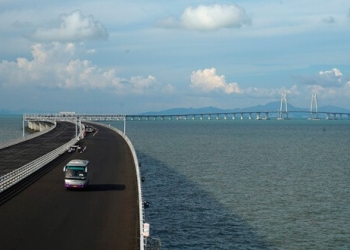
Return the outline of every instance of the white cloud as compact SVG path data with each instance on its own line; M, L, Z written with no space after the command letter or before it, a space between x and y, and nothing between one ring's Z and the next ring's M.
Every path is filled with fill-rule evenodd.
M317 94L320 98L325 99L332 99L336 98L337 99L345 97L347 98L350 97L350 85L349 81L345 82L343 80L343 73L337 68L330 69L332 70L319 71L317 75L313 76L305 77L301 77L301 81L306 85L306 91Z
M234 83L226 83L225 76L221 75L222 76L218 76L216 73L216 69L214 68L210 68L212 69L208 69L193 71L191 75L191 87L195 89L198 89L204 92L210 92L220 90L228 94L234 93L238 93L238 94L242 93L242 91L237 83L233 82Z
M299 78L301 82L305 85L310 86L319 86L327 88L338 88L343 86L343 82L342 79L343 75L341 71L336 68L332 68L334 69L323 71L319 71L317 75L305 76L300 76Z
M225 76L223 75L220 76L216 74L216 70L217 69L213 68L208 69L193 71L191 75L191 84L190 86L194 89L207 93L218 91L221 91L227 94L232 94L234 93L243 95L247 97L262 98L279 98L282 93L286 93L292 96L296 96L300 94L300 92L296 84L288 88L283 87L279 88L269 88L249 87L243 90L236 82L230 83L226 83Z
M199 5L197 8L191 7L186 8L179 19L180 20L170 17L156 23L160 26L168 28L175 28L182 27L189 30L208 31L217 30L223 28L238 28L242 26L251 24L251 20L243 8L238 6L234 4L226 5L215 4L213 5Z
M335 78L339 81L341 80L339 79L343 76L339 69L335 68L331 69L333 70L325 71L320 71L319 74L320 76L328 78Z
M169 91L169 86L164 87L158 82L154 76L150 75L146 77L140 76L134 76L129 79L118 77L115 69L104 70L95 65L90 60L78 59L84 49L71 43L65 44L56 42L49 44L36 44L32 46L32 53L33 59L29 60L25 58L17 58L17 62L4 61L0 63L0 84L6 87L13 87L30 86L34 88L38 87L68 89L83 89L88 91L92 89L99 89L114 92L121 95L130 94L135 94L139 95L157 92ZM89 54L89 51L84 52Z
M51 41L68 42L83 41L90 40L107 39L108 34L104 26L98 21L94 20L94 16L84 16L78 9L68 14L62 14L56 22L51 25L44 27L40 27L34 32L29 36L29 38L39 42L53 42Z
M280 88L274 88L268 89L270 88L264 88L250 87L244 90L244 93L248 95L246 96L257 97L269 97L271 98L281 96L282 93L285 93L289 95L290 96L295 96L300 94L300 93L297 86L295 85L294 85L288 89L284 87Z
M333 70L324 71L320 71L319 74L318 78L316 80L316 85L318 85L326 87L340 87L343 85L341 80L343 75L339 69L335 68L331 69Z

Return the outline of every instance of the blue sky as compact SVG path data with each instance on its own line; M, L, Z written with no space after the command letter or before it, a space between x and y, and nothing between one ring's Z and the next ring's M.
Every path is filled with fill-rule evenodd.
M319 106L334 105L350 109L350 2L343 0L304 0L284 1L276 0L208 1L180 0L176 1L142 0L120 1L116 0L84 1L0 0L0 109L52 112L65 111L75 111L81 113L122 113L131 114L149 111L158 111L178 107L194 107L215 106L221 108L241 108L281 100L281 93L287 93L289 103L301 107L309 107L312 94L317 94Z

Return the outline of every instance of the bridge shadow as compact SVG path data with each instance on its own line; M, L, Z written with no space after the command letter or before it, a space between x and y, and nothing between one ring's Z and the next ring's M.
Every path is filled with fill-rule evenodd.
M145 216L146 222L150 223L152 230L152 237L160 238L162 245L162 249L253 249L258 249L269 250L277 248L268 243L266 239L243 219L225 206L211 194L200 187L165 163L154 158L138 150L137 154L141 165L141 173L145 180L142 185L143 191L144 201L149 202L149 206L145 211Z
M90 184L87 189L87 191L95 192L98 191L121 191L125 190L125 185L123 184Z

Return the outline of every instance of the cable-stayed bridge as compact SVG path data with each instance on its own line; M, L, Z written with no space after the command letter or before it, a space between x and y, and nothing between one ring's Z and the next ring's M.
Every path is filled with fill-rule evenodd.
M318 111L317 95L313 93L311 100L310 110L288 110L287 95L286 93L282 93L281 98L280 108L275 110L262 111L260 110L242 111L222 112L193 113L173 114L133 114L129 115L125 114L78 114L74 112L60 112L57 114L23 114L23 124L26 120L30 125L35 127L38 121L37 126L42 126L42 121L46 121L50 122L57 121L69 121L74 122L77 124L83 121L124 121L124 133L125 131L125 121L150 121L179 120L234 120L238 119L241 120L245 119L266 120L274 119L281 120L288 120L296 118L306 118L310 120L321 120L319 119L329 120L350 119L350 112L324 111Z

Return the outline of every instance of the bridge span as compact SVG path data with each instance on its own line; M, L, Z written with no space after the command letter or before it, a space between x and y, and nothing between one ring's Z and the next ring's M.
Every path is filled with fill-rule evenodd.
M103 125L92 124L97 130L95 134L90 133L79 143L87 149L83 152L64 153L55 160L45 166L41 172L16 186L0 193L0 202L5 192L14 192L11 198L0 204L0 219L1 249L135 249L144 249L142 222L143 213L140 209L140 188L135 167L135 156L124 137ZM68 191L64 188L63 175L63 167L69 160L78 158L90 160L90 185L87 190L79 191ZM19 152L18 158L27 158L31 153L40 151L49 146L37 142L33 152L28 147L25 155L20 155L20 148L16 148ZM74 136L74 125L69 126L70 136Z
M152 120L234 120L238 119L241 120L246 119L250 120L254 119L259 120L268 120L272 119L285 120L289 120L293 118L306 118L310 120L317 120L321 119L330 120L346 119L350 119L350 113L328 112L321 112L299 111L246 111L242 112L229 112L207 113L201 113L167 114L150 114L130 115L126 115L124 119L133 121Z
M241 120L245 119L252 120L254 119L259 120L271 120L269 119L288 120L298 118L298 119L303 118L311 120L318 120L322 119L329 120L350 119L350 113L335 112L291 111L278 110L276 111L250 111L228 112L200 113L169 114L136 114L132 115L112 114L78 114L70 111L68 114L63 113L53 114L27 114L23 115L23 121L27 121L29 122L33 120L52 121L60 120L61 121L70 121L78 123L80 121L110 121L115 120L124 121L124 134L126 129L125 124L126 121L148 121L152 120L156 121L169 120L234 120L238 119Z

